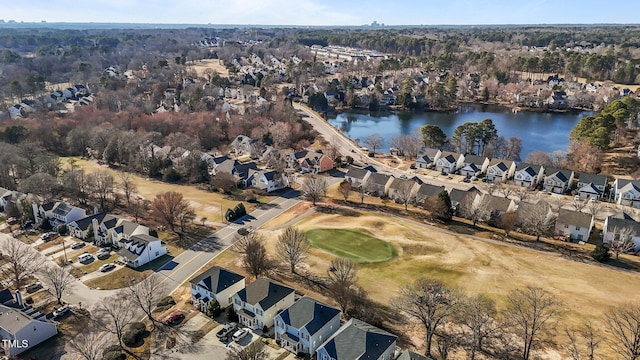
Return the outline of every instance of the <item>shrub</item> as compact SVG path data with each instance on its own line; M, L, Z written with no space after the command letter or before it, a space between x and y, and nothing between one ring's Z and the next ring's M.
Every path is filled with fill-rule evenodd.
M234 309L233 306L230 306L227 310L227 317L229 321L236 322L240 319L239 318Z
M127 356L122 352L122 350L119 345L112 345L108 347L103 351L103 359L106 360L126 360Z
M606 246L602 245L598 245L591 254L592 258L599 262L603 263L608 261L610 259L610 255L609 250Z
M265 325L264 324L262 331L263 329L263 334L265 334L265 336L268 332L269 328Z
M141 342L143 338L146 331L146 327L143 323L137 322L133 322L135 323L130 324L123 334L123 338L122 340L125 345L129 347L132 347Z
M180 173L172 167L171 167L164 173L163 177L163 181L167 182L171 182L171 183L180 181L182 177Z
M25 303L29 304L33 304L34 303L34 299L33 301L32 297L28 297L26 298L25 299Z
M177 303L175 301L171 296L166 296L156 303L156 307L155 311L157 311L161 312L166 310L170 308Z
M222 310L218 301L214 299L208 303L208 305L206 311L207 316L211 317L215 317L219 316L222 312Z

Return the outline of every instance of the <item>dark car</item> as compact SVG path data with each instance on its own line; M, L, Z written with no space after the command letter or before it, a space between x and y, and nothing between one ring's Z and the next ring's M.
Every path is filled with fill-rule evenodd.
M216 333L217 338L222 340L226 339L235 332L236 328L237 328L237 324L233 322L226 324L223 328Z
M185 314L181 311L173 311L164 321L166 325L174 325L178 323L185 318Z

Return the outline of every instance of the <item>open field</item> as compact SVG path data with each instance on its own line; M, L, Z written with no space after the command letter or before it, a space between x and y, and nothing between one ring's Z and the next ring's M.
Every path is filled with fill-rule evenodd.
M335 229L319 228L310 230L306 234L307 238L311 246L324 250L332 254L361 263L371 263L388 261L393 258L395 251L392 245L385 241L372 236L366 232L347 229Z
M204 77L205 70L210 69L217 72L221 77L228 77L228 70L219 59L206 59L204 60L200 60L192 65L189 66L190 69L195 70L199 77Z
M146 199L150 201L158 194L169 191L175 191L180 193L194 206L197 220L205 217L210 221L222 221L222 213L227 209L233 207L239 202L228 198L223 194L211 192L199 189L192 185L186 185L172 184L145 178L131 174L137 188L136 193ZM99 170L110 172L118 182L118 171L103 165L98 164L96 160L88 160L76 158L72 158L75 165L88 172L93 172ZM247 212L253 211L256 207L256 204L244 202ZM268 202L274 197L266 196L258 199L262 202ZM68 157L67 160L62 160L63 166L68 164Z

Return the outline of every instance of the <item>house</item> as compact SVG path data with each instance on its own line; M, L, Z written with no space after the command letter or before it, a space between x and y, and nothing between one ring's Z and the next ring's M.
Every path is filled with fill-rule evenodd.
M268 278L259 278L233 296L233 307L239 318L239 322L244 326L254 329L260 329L273 326L274 318L277 313L292 305L295 300L295 293L294 289Z
M214 266L198 275L190 281L191 298L194 305L202 311L206 311L208 305L211 300L216 300L223 309L232 304L234 295L245 287L245 277L224 268Z
M434 196L438 196L441 192L446 190L444 186L438 186L430 184L422 183L418 188L416 192L415 199L416 204L422 204L426 199Z
M289 155L287 158L288 167L301 171L303 173L320 173L328 171L334 168L334 161L329 157L321 153L313 151L303 150Z
M250 170L250 175L247 181L247 186L249 186L264 190L269 193L275 191L285 188L288 184L287 178L284 173L280 173L274 170L268 171L263 170L259 171Z
M388 197L393 200L404 202L404 197L412 198L417 191L420 185L414 181L410 179L392 178L391 182L388 189Z
M433 167L438 159L439 159L442 153L439 149L434 149L428 148L424 150L422 155L418 156L417 161L416 159L415 165L416 169L425 169Z
M275 339L280 341L280 345L294 354L302 353L311 355L316 353L317 348L340 328L340 310L322 303L309 297L304 296L282 312L276 315L274 319L275 327Z
M158 238L145 234L137 234L139 235L134 235L128 240L124 240L121 242L122 248L117 251L118 257L118 261L132 268L137 268L166 254L167 254L167 248Z
M118 219L115 226L112 231L112 245L117 247L121 247L123 243L127 242L131 240L133 236L138 235L149 235L149 228L143 225L124 219Z
M559 169L549 168L550 169L545 169L544 188L545 191L559 194L563 194L569 190L573 181L574 177L574 172L570 170Z
M442 152L441 156L438 159L435 163L436 169L439 172L446 174L453 173L462 166L464 160L464 156L462 154L450 152Z
M3 340L1 344L5 355L12 358L35 347L39 344L58 334L55 323L47 319L45 315L30 307L23 308L21 296L18 291L16 295L19 308L10 307L6 305L0 305L0 338Z
M488 167L490 162L488 158L470 154L464 156L463 164L460 170L460 174L466 177L476 176L486 171Z
M0 187L0 211L4 211L7 205L14 197L19 195L19 193L15 191L10 190L3 188Z
M395 350L397 337L383 330L359 320L352 318L347 322L333 335L316 350L316 360L392 360Z
M613 216L613 215L606 218L603 225L603 243L606 244L614 240L619 240L622 235L634 243L634 252L640 251L640 223L628 217Z
M598 199L602 197L606 188L607 184L607 177L603 175L590 174L586 173L581 173L577 182L577 193L581 199L589 199L591 198Z
M228 173L234 176L238 182L239 185L246 187L249 176L250 170L257 170L257 166L255 162L242 163L237 160L227 159L217 166L215 170L216 174L221 173Z
M467 196L474 196L474 197L481 194L480 190L475 187L471 187L470 189L464 190L452 188L449 194L450 199L452 207L455 211L461 203L464 203Z
M393 181L393 177L389 175L378 173L371 173L368 178L367 183L367 192L371 194L376 196L380 196L388 194L389 187L392 181Z
M564 209L560 209L558 215L556 222L555 229L556 234L564 236L567 239L573 242L588 241L592 229L594 225L594 219L592 215L580 212Z
M46 204L40 205L32 202L32 208L34 216L34 221L36 224L41 223L47 218L52 227L56 228L61 225L64 225L79 219L86 217L86 213L84 209L69 205L64 202L51 202Z
M365 182L366 182L371 173L369 170L351 165L345 175L345 180L351 183L352 187L357 187L361 186Z
M213 157L212 155L209 159L209 157L206 157L205 162L207 163L209 175L213 176L216 175L217 167L221 164L230 159L227 155L223 155L221 156Z
M544 167L540 165L522 163L517 166L514 176L514 181L516 185L525 187L530 188L535 188L542 179L542 175L544 172Z
M496 159L492 159L489 164L486 171L486 177L488 181L501 181L503 182L509 179L514 175L516 168L515 162L511 160Z
M488 194L486 194L486 205L492 217L496 217L508 212L511 212L516 210L515 202L511 199L496 196Z
M113 231L117 225L120 219L113 215L107 215L99 222L97 218L92 220L94 235L94 242L97 246L110 245L114 244L114 237Z
M554 91L552 95L547 99L547 104L548 108L553 109L565 109L567 106L567 94L563 91Z
M94 218L99 223L103 222L102 221L108 214L103 212L103 213L94 214L83 218L78 220L73 221L68 224L69 234L79 239L85 240L89 237L94 235L92 230Z
M620 205L628 206L636 208L640 207L640 181L636 181L623 179L616 179L614 183L615 202Z

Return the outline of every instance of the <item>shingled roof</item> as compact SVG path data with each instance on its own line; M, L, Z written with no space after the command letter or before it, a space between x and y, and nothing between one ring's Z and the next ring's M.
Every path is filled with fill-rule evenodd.
M378 360L386 350L395 343L397 337L383 330L359 320L352 318L346 323L328 340L322 346L332 359L341 360Z
M253 305L259 304L263 310L269 309L272 306L290 294L294 293L294 289L268 278L260 278L255 281L238 292L237 294L243 302Z
M190 281L191 284L201 286L210 292L216 294L245 279L244 276L238 274L224 268L217 266L211 268L200 274Z

